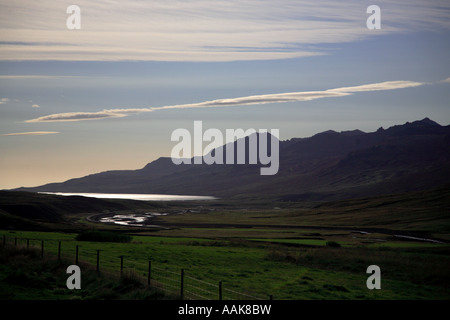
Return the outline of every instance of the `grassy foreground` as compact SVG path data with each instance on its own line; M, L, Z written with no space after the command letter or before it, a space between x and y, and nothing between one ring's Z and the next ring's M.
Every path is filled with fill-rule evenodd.
M118 243L75 241L76 234L49 232L16 232L0 231L0 236L18 237L17 246L22 248L18 254L3 253L0 262L0 291L9 293L1 299L152 299L165 297L138 287L126 293L114 292L114 288L126 291L116 278L102 278L105 282L116 280L115 284L102 284L95 273L96 251L100 250L100 270L106 274L117 275L120 269L120 256L124 256L125 271L144 279L147 273L148 260L152 260L153 278L157 279L162 271L170 274L176 282L180 268L184 268L186 275L210 284L216 284L221 280L224 287L235 292L244 292L265 300L270 295L277 299L450 299L449 279L450 247L446 245L437 245L425 247L367 246L355 246L339 247L319 246L301 247L243 239L216 240L204 238L189 238L134 235L130 243ZM66 288L65 283L68 276L65 271L69 263L74 265L75 249L79 245L79 261L91 266L82 268L82 290L75 292ZM381 290L370 290L366 287L367 267L374 264L381 267ZM26 238L33 239L30 243L38 249L32 257L24 255ZM59 240L65 264L55 262ZM39 257L40 240L44 240L44 260ZM33 259L33 269L26 263L27 259ZM38 289L32 283L37 283Z
M36 249L28 250L24 248L2 248L0 250L0 300L93 300L106 299L147 300L172 299L174 298L157 289L149 289L132 273L126 273L120 278L112 274L98 274L91 265L84 263L79 264L82 271L82 290L67 290L66 282L70 274L66 273L67 267L73 263L65 259L60 260L48 255L43 260Z
M181 269L184 269L186 298L218 299L221 286L224 299L268 298L292 300L301 299L450 299L450 186L434 190L321 203L311 203L280 201L272 199L153 203L141 202L92 200L81 197L69 198L10 192L0 198L0 243L5 235L6 242L0 249L9 249L0 258L0 299L153 299L179 297ZM99 222L101 217L111 215L141 213L159 213L148 222L161 227L112 225ZM76 292L66 289L66 269L69 264L75 264L77 248L82 269L82 290ZM367 269L372 264L381 268L381 290L369 290L366 285ZM123 261L123 274L130 275L137 287L130 288L118 281ZM152 289L146 289L150 261ZM99 255L100 279L96 271L97 254ZM57 260L59 245L63 263ZM37 248L33 256L27 248ZM122 292L120 287L129 288L130 292ZM103 233L97 238L99 230L115 233ZM40 256L44 241L44 257Z

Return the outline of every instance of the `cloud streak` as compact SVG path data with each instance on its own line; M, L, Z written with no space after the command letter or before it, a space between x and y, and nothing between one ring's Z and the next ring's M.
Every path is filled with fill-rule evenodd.
M57 79L76 78L82 78L79 76L68 76L48 75L0 75L0 80L15 80L34 79Z
M388 81L386 82L376 83L350 87L346 87L331 89L320 91L311 91L256 95L234 98L212 100L198 103L173 105L159 107L141 108L128 108L106 109L96 112L78 112L60 113L48 115L24 121L28 123L47 122L67 122L89 120L98 120L110 118L120 118L132 114L172 109L206 108L215 107L226 107L278 103L310 101L315 99L341 97L347 96L356 93L363 92L393 90L420 86L424 84L420 82L406 81Z
M58 134L61 132L47 131L37 131L33 132L26 132L16 133L0 134L0 136L21 136L38 135L43 135L54 134Z
M77 4L81 9L81 29L68 31L65 24L67 5L61 4L56 5L54 0L29 1L25 0L2 1L0 13L0 60L54 60L87 61L220 61L286 59L327 54L319 47L324 44L352 42L371 37L374 33L368 32L365 24L367 3L356 0L337 1L333 0L322 0L319 7L314 0L218 0L212 1L198 0L148 1L130 0L125 2L117 0L77 0ZM446 29L450 27L450 3L445 0L426 1L422 0L399 0L394 2L387 0L378 0L376 4L383 8L383 27L376 34Z

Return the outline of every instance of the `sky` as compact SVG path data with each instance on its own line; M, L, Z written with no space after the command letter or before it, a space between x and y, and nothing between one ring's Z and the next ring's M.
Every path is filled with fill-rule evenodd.
M203 128L232 129L279 129L281 140L310 136L326 130L341 131L359 129L367 132L428 117L442 125L450 125L450 2L446 0L363 1L359 0L329 1L295 0L212 0L108 1L0 0L0 189L35 186L70 179L108 170L135 170L162 156L169 157L176 142L171 141L171 133L178 128L193 130L194 121L203 121ZM366 12L370 4L380 7L380 29L369 29L366 24L374 12ZM68 7L75 4L79 7L80 29L69 28L76 20Z

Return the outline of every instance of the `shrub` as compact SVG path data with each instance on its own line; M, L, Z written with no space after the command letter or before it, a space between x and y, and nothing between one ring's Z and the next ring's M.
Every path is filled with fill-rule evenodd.
M331 247L336 247L334 248L341 247L341 246L338 242L334 241L327 241L326 244L326 246Z
M127 243L131 242L132 238L132 236L125 234L115 232L107 231L84 231L76 236L76 240L81 241L87 241L110 242L118 242Z
M322 288L332 291L345 292L349 292L349 290L342 286L329 284L326 284L322 286L324 287Z

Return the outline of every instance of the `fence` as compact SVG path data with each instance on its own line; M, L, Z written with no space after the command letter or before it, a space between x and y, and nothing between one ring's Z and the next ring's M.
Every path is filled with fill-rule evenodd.
M176 271L163 264L156 266L149 260L145 262L133 260L127 260L126 255L114 256L110 256L102 254L102 250L86 250L79 244L73 245L74 240L48 240L14 237L8 237L3 234L2 246L7 247L25 248L28 250L37 250L42 259L46 256L57 256L58 260L64 259L77 265L81 262L86 263L95 267L98 273L105 272L122 277L125 272L132 274L137 278L146 283L148 287L155 287L167 293L178 297L182 300L186 299L195 300L273 300L271 295L264 297L258 295L245 293L225 287L222 281L214 282L216 283L195 278L184 267Z

